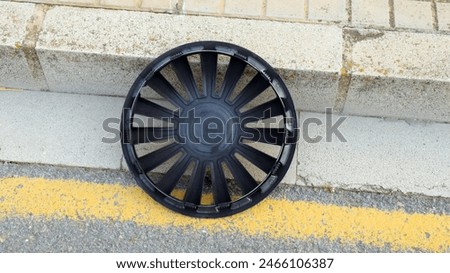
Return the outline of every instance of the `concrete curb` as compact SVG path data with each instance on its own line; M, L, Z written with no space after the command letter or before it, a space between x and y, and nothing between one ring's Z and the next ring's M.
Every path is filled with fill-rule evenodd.
M299 112L300 138L297 146L298 156L293 162L283 182L289 184L294 184L330 188L339 188L377 192L399 191L406 193L418 193L433 196L450 197L450 163L447 158L450 153L450 124L414 122L364 117L350 117L338 128L347 141L343 142L333 136L330 141L326 141L327 117L323 114L307 112ZM123 98L87 95L32 91L2 91L0 97L0 160L18 162L42 163L46 164L115 169L126 169L119 142L108 144L101 140L104 138L111 138L115 135L102 129L103 121L109 118L119 119ZM320 137L320 141L311 141L304 135L306 132L312 138ZM247 166L252 174L257 173L256 166ZM118 129L118 124L111 123L108 127ZM162 166L161 171L167 171L168 166Z
M2 59L0 85L15 88L49 90L55 92L79 93L99 95L124 96L136 76L149 61L174 46L188 42L200 40L224 40L244 46L262 56L278 70L292 92L297 109L303 111L324 112L326 107L333 107L336 112L353 115L427 120L450 123L450 68L448 63L450 36L442 33L415 33L404 31L371 30L342 27L335 25L322 25L196 16L157 14L141 12L53 6L37 5L22 3L0 2L2 17L20 18L20 20L1 20L2 29L17 30L11 38L0 41L0 52L6 57Z

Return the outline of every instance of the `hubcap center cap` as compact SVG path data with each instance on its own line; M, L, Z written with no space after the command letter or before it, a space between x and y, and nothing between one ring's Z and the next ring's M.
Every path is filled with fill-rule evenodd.
M184 111L184 113L180 118L179 128L181 137L180 141L192 152L200 156L218 156L228 152L237 138L238 120L235 114L233 114L232 110L221 104L214 102L214 100L209 100L206 102L201 102Z

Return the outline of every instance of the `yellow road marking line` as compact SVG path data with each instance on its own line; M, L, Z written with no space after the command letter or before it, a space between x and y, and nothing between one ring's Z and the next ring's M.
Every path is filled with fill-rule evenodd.
M427 251L444 252L450 248L450 215L411 214L400 211L382 211L374 208L344 207L311 202L268 199L251 209L239 214L221 219L195 219L174 213L153 201L138 187L113 184L100 184L67 180L54 180L39 178L18 177L0 179L0 219L12 216L26 217L30 214L51 219L68 219L77 220L90 219L124 221L132 221L138 224L163 227L171 226L206 230L210 232L239 232L245 235L260 235L276 238L287 238L306 239L310 237L338 240L344 243L351 244L358 242L379 247L389 244L393 250L418 249Z

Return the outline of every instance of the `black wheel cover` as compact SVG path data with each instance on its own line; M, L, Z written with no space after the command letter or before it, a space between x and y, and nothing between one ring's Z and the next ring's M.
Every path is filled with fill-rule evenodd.
M282 80L270 65L261 58L247 49L228 43L212 41L201 41L180 46L163 54L146 67L133 84L124 104L121 123L122 149L129 169L138 183L153 199L172 210L189 216L213 218L231 215L247 209L264 199L278 184L286 174L293 157L297 140L297 124L295 108L288 90ZM279 116L281 127L273 128L248 125ZM157 181L151 175L156 168L171 160L176 162ZM256 142L276 147L277 155L270 155L250 145L249 141ZM245 159L264 173L264 178L258 182L240 158ZM138 145L153 145L163 141L167 141L168 145L140 155ZM252 100L264 92L273 92L273 98L251 107ZM166 121L165 125L149 126L137 121L141 117ZM239 91L237 85L244 74L250 79ZM147 97L144 90L153 90L160 98ZM163 76L165 69L171 70L176 77ZM219 67L223 69L223 81L219 82ZM166 105L171 104L173 109L160 104L165 101ZM192 72L195 65L198 69L198 74ZM246 70L254 74L249 78ZM226 178L227 174L233 176L232 180ZM182 182L185 176L189 178Z

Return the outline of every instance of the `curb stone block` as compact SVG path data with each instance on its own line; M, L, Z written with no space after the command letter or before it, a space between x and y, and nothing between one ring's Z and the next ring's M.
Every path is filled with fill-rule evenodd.
M22 3L20 4L1 1L0 6L0 86L5 87L28 89L26 88L41 89L45 84L41 80L34 77L33 72L29 67L27 59L27 50L24 45L25 39L27 33L26 28L33 15L35 6L34 4Z
M358 25L374 26L389 27L389 0L352 0L352 23L357 26Z
M395 26L398 27L410 28L419 29L426 29L431 30L433 29L431 5L431 2L414 1L402 0L394 0L395 20Z

